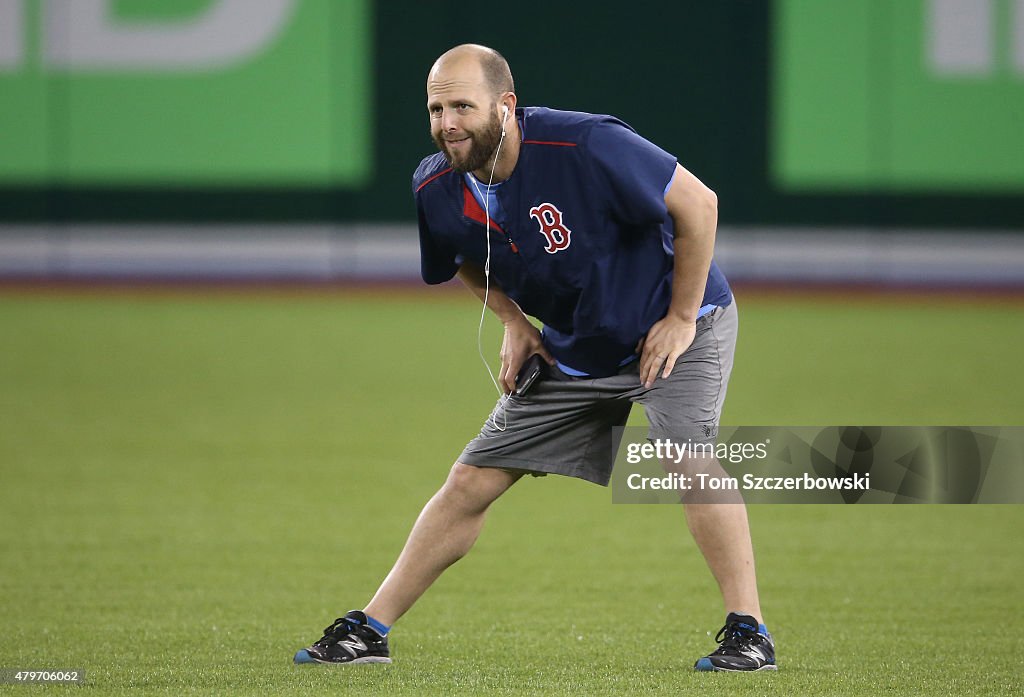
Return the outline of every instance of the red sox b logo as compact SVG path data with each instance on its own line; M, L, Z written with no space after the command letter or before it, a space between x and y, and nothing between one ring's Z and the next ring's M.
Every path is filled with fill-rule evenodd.
M546 238L545 251L550 255L570 247L570 240L571 230L563 224L563 213L554 205L550 203L543 203L530 209L530 217L535 219L539 223L540 231Z

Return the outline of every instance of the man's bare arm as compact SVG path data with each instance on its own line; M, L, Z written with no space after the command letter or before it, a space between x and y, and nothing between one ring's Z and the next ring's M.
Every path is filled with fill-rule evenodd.
M522 365L531 354L538 353L550 364L554 365L555 361L543 345L540 334L516 303L503 292L492 279L488 292L484 270L472 262L464 262L457 273L460 281L483 302L486 294L488 308L502 321L505 329L501 353L501 368L498 379L499 385L506 395L515 390L515 379Z
M672 300L666 317L654 324L641 344L640 375L643 383L650 388L660 371L662 377L669 377L677 359L689 348L695 336L697 315L702 301L713 254L717 224L717 195L678 163L674 180L665 197L666 206L674 224L674 260Z

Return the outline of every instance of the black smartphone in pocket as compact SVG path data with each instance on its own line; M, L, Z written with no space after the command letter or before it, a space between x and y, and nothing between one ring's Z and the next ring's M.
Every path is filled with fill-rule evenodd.
M540 378L546 363L540 354L533 354L525 361L516 377L514 395L520 397L526 394L535 382Z

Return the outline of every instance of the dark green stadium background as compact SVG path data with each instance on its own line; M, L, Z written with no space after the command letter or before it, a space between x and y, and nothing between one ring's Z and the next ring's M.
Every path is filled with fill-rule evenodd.
M1020 229L1024 223L1024 198L1020 189L979 190L977 186L947 187L941 190L849 189L818 187L802 194L780 188L771 166L775 23L785 3L729 1L686 3L592 1L587 4L549 1L497 5L457 2L377 2L372 10L370 131L373 172L366 185L351 189L324 185L186 184L162 185L122 183L115 185L7 183L0 189L0 221L55 222L298 221L400 221L414 218L408 179L419 159L434 149L427 133L423 94L425 74L436 55L454 44L471 41L491 45L503 52L512 64L521 105L540 105L616 114L672 153L720 194L722 222L729 224L910 226Z

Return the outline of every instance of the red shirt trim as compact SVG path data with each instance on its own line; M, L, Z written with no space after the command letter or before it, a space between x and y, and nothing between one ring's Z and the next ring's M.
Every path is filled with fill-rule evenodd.
M416 190L417 194L421 190L427 185L436 179L452 171L452 167L450 167L434 175L423 182Z

